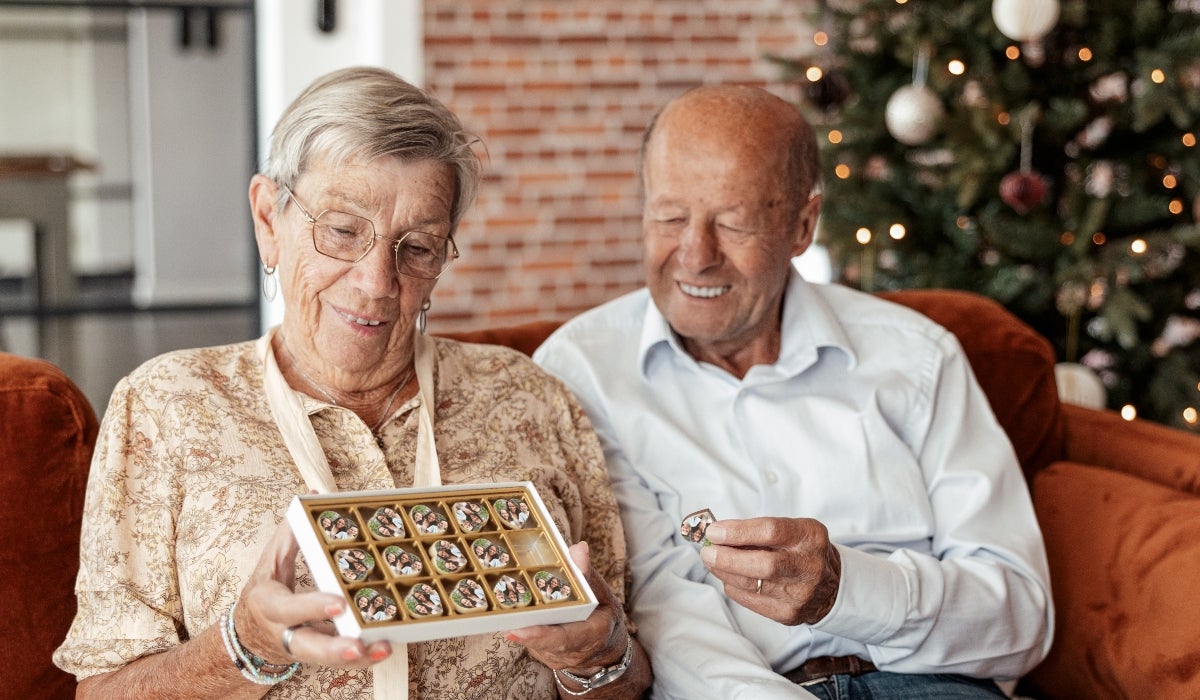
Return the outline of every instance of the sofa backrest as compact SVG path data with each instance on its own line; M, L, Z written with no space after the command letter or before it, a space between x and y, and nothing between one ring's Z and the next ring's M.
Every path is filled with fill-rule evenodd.
M75 697L75 678L53 666L51 655L65 637L76 610L74 583L78 568L78 550L87 474L98 430L96 414L78 387L60 370L48 362L0 352L0 529L6 540L0 551L0 656L3 666L0 695L15 698L67 699Z
M996 416L1012 441L1027 479L1050 463L1064 456L1063 416L1054 375L1055 355L1048 341L997 302L978 294L955 290L904 290L880 294L883 298L919 311L955 334L963 348ZM479 331L443 334L459 340L505 345L530 355L561 323L545 320Z

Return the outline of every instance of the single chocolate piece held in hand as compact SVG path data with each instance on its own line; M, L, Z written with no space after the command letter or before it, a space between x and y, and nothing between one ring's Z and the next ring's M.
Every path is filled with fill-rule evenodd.
M717 519L709 509L703 509L686 516L681 523L680 530L681 536L687 541L701 544L703 547L712 544L704 535L709 525Z

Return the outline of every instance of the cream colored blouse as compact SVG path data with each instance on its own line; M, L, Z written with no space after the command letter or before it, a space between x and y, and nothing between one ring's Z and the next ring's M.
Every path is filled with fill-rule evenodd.
M86 498L80 574L77 581L78 611L65 643L55 652L55 664L81 678L117 669L142 656L170 649L214 623L234 603L293 496L307 491L272 418L262 387L264 369L252 341L220 347L178 351L150 360L117 384L103 419ZM626 583L626 557L623 532L599 443L578 404L565 387L516 351L435 338L435 435L444 484L528 480L534 483L567 542L589 541L593 565L623 601ZM557 698L552 672L498 633L408 645L411 698ZM419 394L399 408L382 430L382 450L368 427L352 412L306 396L301 397L341 491L410 486L418 432ZM294 678L271 689L270 698L372 698L371 672L304 665ZM297 560L297 589L313 587L302 555Z

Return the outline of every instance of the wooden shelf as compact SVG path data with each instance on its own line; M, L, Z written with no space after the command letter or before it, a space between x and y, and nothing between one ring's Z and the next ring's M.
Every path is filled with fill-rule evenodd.
M0 154L0 178L61 177L65 177L79 171L90 171L95 169L95 164L80 160L73 155L58 153L48 153L44 154Z

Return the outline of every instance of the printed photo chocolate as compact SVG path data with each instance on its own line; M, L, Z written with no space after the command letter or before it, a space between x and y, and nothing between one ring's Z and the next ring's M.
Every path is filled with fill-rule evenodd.
M339 633L374 641L378 639L405 642L502 631L530 625L566 623L585 619L596 606L595 596L566 552L567 546L531 482L503 483L297 496L286 513L318 589L344 595L351 605L334 621Z

